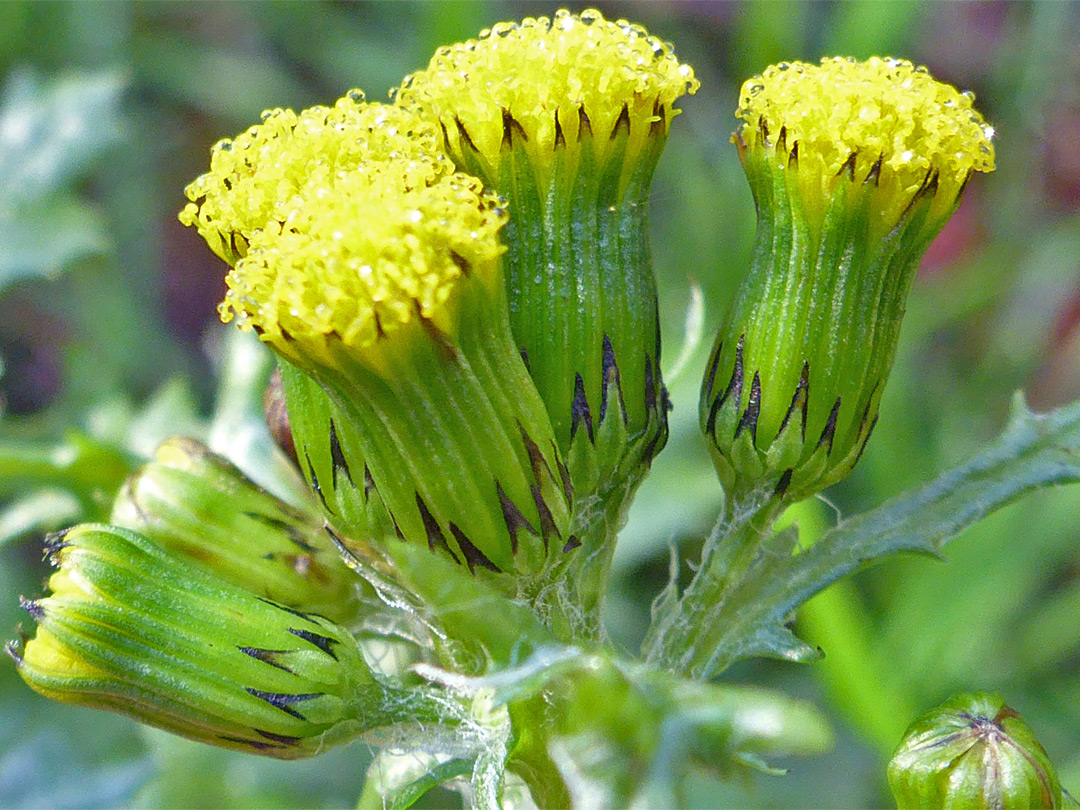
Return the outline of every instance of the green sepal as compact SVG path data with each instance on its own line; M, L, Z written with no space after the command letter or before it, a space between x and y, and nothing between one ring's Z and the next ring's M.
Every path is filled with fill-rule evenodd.
M668 405L660 374L656 288L648 242L647 203L653 173L668 132L661 110L641 151L627 155L629 119L620 117L613 132L595 133L584 109L579 111L579 136L573 144L557 135L549 164L533 166L525 132L507 115L498 165L491 168L464 137L456 161L464 170L474 172L508 199L511 218L503 233L508 250L504 261L511 329L552 421L559 447L565 453L576 496L628 494L622 484L626 475L639 478L666 442ZM604 431L605 423L622 421L622 429Z
M356 620L364 583L342 561L324 529L321 516L296 509L257 486L232 464L192 439L176 438L164 442L156 452L156 459L130 476L114 502L110 523L140 532L176 557L182 557L226 581L296 610L318 614L341 624Z
M1007 706L1001 696L980 692L955 696L919 718L909 727L888 766L889 783L899 808L978 808L1012 810L1022 808L1060 808L1067 805L1055 768L1031 730L1016 711Z
M34 690L59 701L120 712L155 726L213 745L286 759L309 756L380 727L432 713L413 693L398 693L374 678L356 640L345 630L322 617L293 610L225 582L182 559L173 558L156 543L130 530L87 523L48 540L49 560L59 569L50 580L51 595L24 605L38 624L35 637L8 646L22 677Z
M283 368L282 380L302 471L320 496L329 520L349 547L372 545L392 560L402 541L426 547L513 596L545 580L576 546L569 534L572 492L546 413L508 333L503 289L491 290L482 278L467 275L454 290L462 316L453 338L438 333L430 323L410 323L370 350L367 359L359 359L338 343L328 342L326 363L304 368L320 389Z
M805 498L845 477L857 462L876 422L878 405L892 364L905 304L921 256L949 216L929 219L937 188L935 175L929 175L891 230L881 230L876 172L859 181L843 172L837 180L820 225L810 221L800 198L798 151L781 136L767 150L739 150L758 208L758 229L750 271L717 338L702 385L699 418L731 506L767 486L785 503Z

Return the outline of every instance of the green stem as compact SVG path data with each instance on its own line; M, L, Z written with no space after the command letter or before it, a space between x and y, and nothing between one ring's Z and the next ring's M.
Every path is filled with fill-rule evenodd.
M672 609L656 616L648 631L642 646L642 654L646 661L685 676L700 678L710 670L710 660L722 628L717 619L724 609L727 596L748 573L761 552L781 509L777 502L769 500L757 507L743 510L730 509L728 516L721 520L705 543L701 563L691 582Z

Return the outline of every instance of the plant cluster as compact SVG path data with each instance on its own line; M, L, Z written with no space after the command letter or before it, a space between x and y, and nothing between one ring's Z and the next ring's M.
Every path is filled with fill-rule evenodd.
M913 494L844 522L804 549L794 528L775 530L782 513L849 474L873 432L916 267L976 174L994 170L993 131L964 94L902 58L779 63L742 85L732 139L752 189L759 222L750 269L717 336L700 388L700 426L724 490L724 509L684 587L676 559L638 656L614 649L600 619L614 548L633 496L669 437L657 295L648 239L648 194L680 98L699 87L693 70L641 27L590 10L496 25L470 41L442 48L383 104L354 89L331 106L268 110L259 124L212 147L209 171L190 184L181 216L229 266L220 318L256 335L277 357L266 408L279 445L305 483L289 501L268 492L195 440L171 439L118 490L107 522L80 524L45 541L54 572L47 597L24 602L37 631L8 646L24 681L60 701L109 709L212 745L291 760L358 738L378 747L362 803L406 808L436 784L453 785L476 807L675 807L690 769L773 772L768 757L823 752L832 735L815 707L772 690L716 682L733 663L758 656L808 662L821 655L788 628L793 610L828 584L894 551L935 552L963 527L1029 489L1080 479L1076 407L1038 417L1018 403L1010 432L980 456ZM1068 800L1036 740L999 698L977 694L916 723L895 758L889 776L901 806L1061 806ZM957 749L945 760L936 733Z

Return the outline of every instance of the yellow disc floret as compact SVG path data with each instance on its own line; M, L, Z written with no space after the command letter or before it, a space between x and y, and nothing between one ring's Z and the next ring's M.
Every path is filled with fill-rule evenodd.
M975 171L988 172L994 169L993 129L973 107L973 95L933 79L925 69L905 60L874 57L862 62L847 58L823 58L820 66L799 62L776 64L743 84L736 116L744 122L738 134L748 148L785 146L777 158L786 163L795 149L804 199L812 209L843 173L860 182L870 178L885 192L883 218L894 222L920 188L931 179L938 184L939 210L949 210L970 174Z
M610 22L594 9L575 15L561 9L553 18L528 18L519 23L501 23L481 33L478 39L439 49L426 69L408 76L399 92L398 103L425 108L442 121L451 154L461 154L462 138L467 138L494 171L509 118L520 128L526 148L542 167L560 138L571 144L580 136L582 110L593 135L606 141L626 108L630 132L629 154L647 137L650 125L662 115L666 127L673 114L672 105L682 95L695 92L699 84L691 68L677 60L670 45L651 36L641 27L624 21Z
M440 319L440 311L464 273L493 274L502 249L497 233L507 219L497 197L484 192L479 180L463 174L447 175L431 186L413 187L403 179L409 170L408 161L382 161L377 175L362 171L343 174L295 207L280 228L267 227L252 234L249 250L226 278L229 290L219 310L225 322L235 317L242 328L253 328L279 348L292 343L320 345L328 336L355 350L368 347L405 324L419 319L436 320L442 328L449 317Z
M210 171L193 181L185 191L191 201L179 216L183 224L194 225L213 250L231 264L244 255L254 233L272 223L277 231L303 200L315 197L342 176L357 172L378 173L381 160L395 160L394 171L408 188L428 185L453 172L453 164L440 151L437 125L399 107L365 102L362 92L353 90L331 107L317 106L298 113L282 108L263 113L263 122L232 139L222 140L212 148Z

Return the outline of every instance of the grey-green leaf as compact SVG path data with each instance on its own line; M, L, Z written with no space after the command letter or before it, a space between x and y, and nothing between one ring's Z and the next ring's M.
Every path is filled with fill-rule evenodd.
M1021 395L1017 395L1008 427L995 443L972 459L918 489L846 521L824 534L813 547L793 556L763 555L742 581L736 584L714 620L708 642L695 651L696 675L708 679L736 661L751 656L802 658L806 646L784 631L783 624L794 609L833 582L892 553L910 551L937 555L944 545L964 529L1023 494L1038 488L1080 481L1080 401L1044 415L1029 411Z

